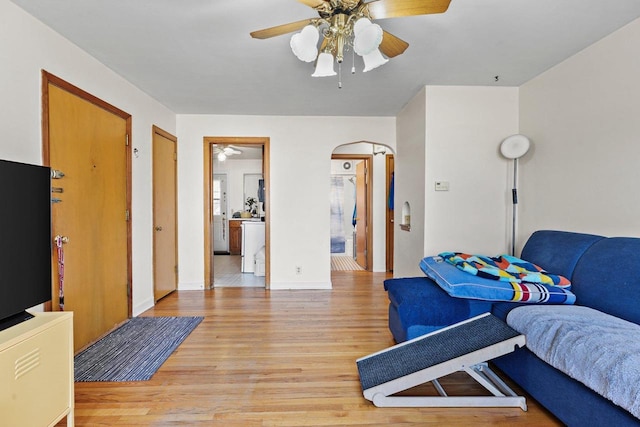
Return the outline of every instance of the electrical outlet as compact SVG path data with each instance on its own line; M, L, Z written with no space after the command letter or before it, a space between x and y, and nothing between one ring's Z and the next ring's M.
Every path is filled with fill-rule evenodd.
M302 271L301 266L296 266L295 269L297 275L303 274L302 273Z

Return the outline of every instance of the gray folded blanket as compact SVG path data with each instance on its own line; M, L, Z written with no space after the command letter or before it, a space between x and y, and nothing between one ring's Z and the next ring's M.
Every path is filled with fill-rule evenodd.
M507 316L507 324L526 336L526 346L537 356L552 366L580 382L628 411L636 417L640 419L640 326L587 307L577 306L536 306L516 307Z

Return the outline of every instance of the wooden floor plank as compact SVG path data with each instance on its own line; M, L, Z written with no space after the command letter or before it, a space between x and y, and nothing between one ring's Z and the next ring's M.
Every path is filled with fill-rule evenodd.
M143 316L205 316L204 320L179 347L149 381L124 383L76 383L76 426L161 426L174 425L197 426L375 426L458 426L481 425L504 426L557 426L562 425L532 399L527 399L529 410L525 412L517 408L378 408L363 398L356 366L355 359L394 345L387 323L388 300L382 286L386 274L362 272L333 272L333 290L270 291L258 288L220 288L204 291L179 291L163 299ZM464 375L454 374L442 382L452 394L484 394L483 390ZM431 394L433 388L425 384L419 392Z

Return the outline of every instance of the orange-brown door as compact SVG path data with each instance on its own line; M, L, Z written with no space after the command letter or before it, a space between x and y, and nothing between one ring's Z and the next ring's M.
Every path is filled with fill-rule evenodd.
M178 288L178 261L177 190L176 165L177 158L176 137L154 126L153 131L153 262L154 296L156 301L174 291Z
M386 155L386 269L389 273L393 271L394 236L394 192L395 181L394 178L394 155Z
M368 216L367 209L367 192L366 161L361 161L356 164L356 261L360 266L366 270L368 269L367 260L367 240L367 220Z
M74 346L76 350L83 348L129 317L130 313L129 294L130 260L129 247L129 180L129 153L127 145L128 120L94 103L90 96L78 90L73 93L48 81L45 99L46 109L45 163L64 174L63 178L52 180L52 186L63 192L53 194L61 201L52 205L52 234L68 237L69 241L64 246L64 310L74 312ZM54 261L54 289L53 310L60 309L58 294L58 268Z
M177 289L178 276L177 253L177 189L176 166L177 154L176 145L177 139L173 136L154 126L153 131L153 205L154 231L154 251L153 255L154 269L154 296L157 301Z

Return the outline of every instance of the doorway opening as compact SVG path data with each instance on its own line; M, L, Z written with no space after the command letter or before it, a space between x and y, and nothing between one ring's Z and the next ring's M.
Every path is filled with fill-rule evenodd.
M269 196L269 138L241 137L204 137L204 175L205 189L204 193L205 257L205 287L269 287L270 278L269 273Z
M389 251L393 251L393 224L393 213L389 214L389 209L394 207L387 202L394 196L390 189L392 176L389 172L390 161L394 158L389 148L368 142L359 142L342 145L336 148L332 154L331 167L330 198L331 216L330 220L331 232L331 271L391 271L393 258L389 256Z

